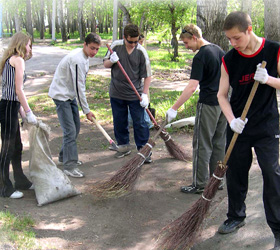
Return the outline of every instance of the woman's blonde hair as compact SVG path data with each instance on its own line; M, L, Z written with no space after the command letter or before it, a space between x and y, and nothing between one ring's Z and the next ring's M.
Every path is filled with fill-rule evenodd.
M7 59L14 55L17 55L21 57L25 60L27 60L31 58L32 56L32 51L30 51L30 53L26 58L26 46L29 40L31 43L31 49L32 47L32 39L30 35L22 32L17 32L17 33L13 35L7 49L4 51L3 56L0 63L0 71L2 75L4 67Z

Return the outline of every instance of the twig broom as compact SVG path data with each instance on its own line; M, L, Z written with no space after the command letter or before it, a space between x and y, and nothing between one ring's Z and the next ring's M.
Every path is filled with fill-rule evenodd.
M190 160L191 158L192 157L180 147L171 137L167 131L162 130L160 134L160 136L164 141L168 151L170 155L179 160L186 161ZM137 96L141 102L141 97L135 87L127 74L124 69L120 62L118 61L117 63L119 67L123 73L129 83ZM146 108L146 110L149 116L154 124L156 128L159 127L155 119L152 114L148 108ZM113 51L107 43L106 45L107 47L110 52L113 53Z
M148 156L150 156L152 148L155 146L155 141L159 135L166 124L165 120L153 138L153 140L150 139L143 148L139 149L141 150L119 170L118 170L116 174L108 180L98 185L94 188L94 192L99 196L104 197L115 197L113 198L119 197L127 193L127 191L131 190L134 185L136 180L140 173L141 167Z
M161 230L161 234L164 238L160 241L159 245L159 249L173 249L171 250L180 249L188 249L192 247L195 242L203 221L206 216L210 206L210 203L214 197L218 189L218 187L224 176L227 170L227 163L236 141L239 134L235 132L222 162L219 161L216 168L205 189L202 195L197 202L192 205L192 207L181 216ZM259 83L258 81L255 81L241 116L241 119L244 121L246 117L254 96L258 87ZM262 67L265 68L266 62L262 61Z

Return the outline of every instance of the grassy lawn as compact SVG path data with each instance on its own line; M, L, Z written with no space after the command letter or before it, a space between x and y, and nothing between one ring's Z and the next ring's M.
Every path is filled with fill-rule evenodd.
M13 214L8 211L4 212L5 211L0 211L0 249L12 249L23 250L30 249L28 250L37 249L41 249L36 244L35 234L32 228L35 223L33 219L29 215L23 216L17 216Z

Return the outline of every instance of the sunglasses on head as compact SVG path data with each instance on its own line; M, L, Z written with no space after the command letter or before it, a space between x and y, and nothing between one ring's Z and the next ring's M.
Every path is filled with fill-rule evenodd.
M127 39L126 40L129 44L133 44L133 43L137 44L139 42L137 41L131 41Z
M182 34L186 33L191 35L192 36L194 35L190 32L184 29L182 29Z

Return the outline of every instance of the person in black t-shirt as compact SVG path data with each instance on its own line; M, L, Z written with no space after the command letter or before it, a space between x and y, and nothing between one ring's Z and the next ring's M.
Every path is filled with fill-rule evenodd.
M225 20L224 27L225 34L233 47L224 57L221 69L221 74L220 85L218 95L218 100L229 124L227 131L227 145L229 145L234 132L239 134L228 162L227 179L228 201L228 211L227 215L228 219L219 227L218 232L222 234L230 233L245 225L246 211L245 201L248 188L248 178L249 172L252 162L252 148L254 148L263 177L263 200L267 222L273 232L275 239L275 247L280 247L280 169L278 160L279 158L279 117L276 92L276 89L280 89L280 79L276 77L280 72L280 64L279 59L280 51L280 47L279 43L266 40L266 39L256 36L252 30L252 24L249 15L241 11L237 11L229 14ZM240 117L255 80L260 82L245 121L241 120ZM262 60L267 62L266 69L260 67ZM228 98L228 92L231 85L232 93L230 100Z
M197 25L189 24L182 31L180 38L184 43L186 48L193 50L193 52L199 50L193 59L191 76L188 84L179 98L173 106L168 110L166 114L168 122L176 117L178 108L191 97L199 85L200 87L199 99L197 105L193 142L193 185L181 187L181 191L185 193L202 193L206 185L209 178L213 173L216 167L218 161L223 159L225 151L226 120L219 106L217 98L217 94L219 86L221 59L224 54L223 50L215 44L211 44L202 37L201 29ZM222 184L219 189L222 189Z

